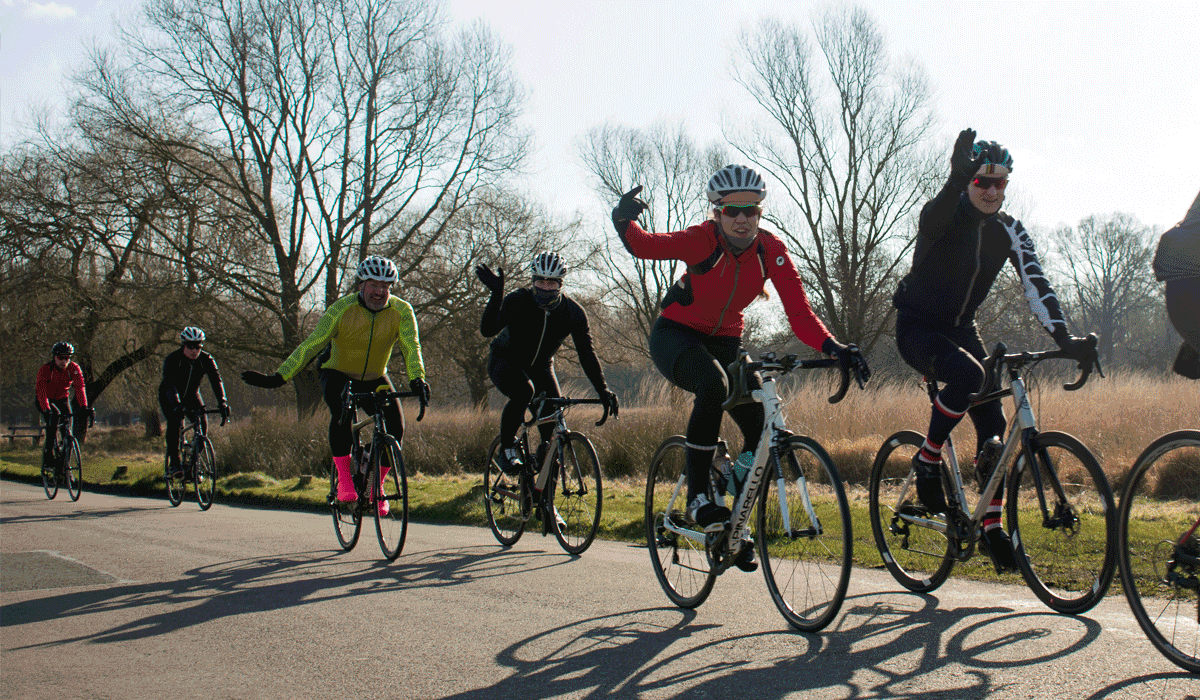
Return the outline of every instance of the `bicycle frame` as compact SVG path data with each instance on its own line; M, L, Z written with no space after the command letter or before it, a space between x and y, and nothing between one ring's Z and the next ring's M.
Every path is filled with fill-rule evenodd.
M543 462L535 475L534 488L536 492L543 492L557 459L560 458L565 437L570 431L565 421L565 410L567 406L579 404L600 404L600 399L571 399L547 397L543 394L535 398L531 403L533 418L528 421L523 421L518 431L517 442L528 447L528 436L531 430L539 426L554 423L554 428ZM551 405L555 407L552 413L542 418L536 417L543 405ZM606 407L602 419L595 424L601 426L608 418L608 411Z

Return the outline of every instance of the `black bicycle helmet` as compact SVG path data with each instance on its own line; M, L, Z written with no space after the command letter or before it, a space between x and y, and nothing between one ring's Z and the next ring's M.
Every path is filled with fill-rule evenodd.
M997 142L993 141L980 141L975 143L972 151L973 159L981 164L977 174L990 175L996 173L996 166L1005 168L1007 172L1011 172L1013 168L1013 158L1007 149Z
M553 279L557 279L561 280L565 275L567 271L561 257L556 252L544 251L535 256L532 261L530 267L533 278Z
M732 164L724 167L717 171L710 179L707 186L707 196L710 202L716 203L729 194L740 192L751 192L765 198L766 192L765 184L757 172L747 166Z
M52 356L65 355L74 355L74 350L73 345L64 341L60 341L53 345L51 353Z

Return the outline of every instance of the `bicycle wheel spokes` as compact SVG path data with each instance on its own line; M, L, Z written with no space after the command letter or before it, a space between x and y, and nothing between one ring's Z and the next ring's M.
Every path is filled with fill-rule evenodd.
M57 495L59 488L56 465L59 459L53 453L48 457L43 456L43 461L41 471L43 487L48 499L53 500Z
M520 477L507 475L503 471L500 465L500 440L496 438L489 449L487 464L484 471L484 489L483 500L490 527L498 542L506 546L512 546L518 541L524 530L527 519L527 509L523 508L522 500L526 497Z
M578 433L569 433L562 447L562 463L559 469L552 502L554 511L549 515L551 524L557 522L554 532L562 548L570 554L579 555L590 546L597 532L602 512L602 483L598 459L594 448L586 437Z
M663 590L671 601L680 607L695 608L710 595L717 574L711 568L703 541L687 535L696 533L685 518L687 492L684 438L677 436L667 439L658 450L648 470L645 507L646 536L654 571ZM684 528L685 532L672 531L672 527Z
M869 516L876 545L888 570L901 586L915 592L933 591L945 582L954 564L951 554L952 544L941 532L918 524L905 517L929 517L919 506L911 467L912 459L924 441L924 436L914 431L905 430L888 437L875 457L870 479Z
M338 478L336 467L332 472L330 480L330 492L328 499L336 535L340 545L346 551L353 549L359 539L361 527L361 511L356 500L343 502L337 499Z
M216 472L215 467L215 455L210 441L204 436L201 450L197 454L195 462L194 484L198 503L201 510L207 511L212 506L215 489Z
M1137 621L1155 647L1173 663L1194 673L1200 673L1200 515L1200 431L1184 430L1164 435L1146 448L1134 464L1123 491L1120 507L1118 549L1124 592Z
M408 520L408 501L406 473L399 442L389 435L384 435L383 448L372 454L372 466L371 475L377 535L382 552L389 561L396 559L402 550L406 539Z
M1058 613L1077 614L1087 611L1102 599L1111 583L1116 563L1112 545L1115 541L1117 519L1110 486L1094 457L1077 439L1063 433L1048 432L1035 436L1031 443L1035 456L1033 465L1024 453L1019 457L1015 480L1010 474L1007 498L1007 524L1010 529L1018 565L1028 585L1041 600ZM1038 479L1045 503L1045 511L1040 507ZM1061 498L1055 487L1056 482L1065 498Z
M811 438L796 435L781 447L779 457L784 483L781 491L773 465L768 465L758 511L758 544L767 585L775 604L791 625L805 631L816 631L831 623L840 608L848 587L852 554L852 532L848 505L841 480L835 466L823 448Z
M78 501L81 495L83 486L80 453L77 441L73 438L67 446L67 453L64 460L65 471L64 475L69 495L72 501Z

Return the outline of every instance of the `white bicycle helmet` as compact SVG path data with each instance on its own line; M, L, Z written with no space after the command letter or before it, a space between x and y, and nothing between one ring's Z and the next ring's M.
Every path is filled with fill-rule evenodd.
M206 336L203 330L194 326L188 326L181 331L179 335L180 341L183 343L190 343L203 342Z
M532 276L536 278L555 279L562 279L566 273L566 268L560 256L553 252L545 251L536 255L531 262L531 270Z
M360 280L373 280L393 283L397 281L398 275L395 265L387 258L373 255L366 258L359 264L356 277Z
M751 192L765 198L766 194L766 187L764 182L757 172L744 165L731 164L720 169L709 180L706 193L710 202L716 203L729 194L740 192Z

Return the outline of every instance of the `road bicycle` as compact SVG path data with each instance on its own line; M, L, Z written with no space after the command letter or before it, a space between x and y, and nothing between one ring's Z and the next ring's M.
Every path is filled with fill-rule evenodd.
M81 496L83 485L79 444L73 433L73 412L59 412L58 417L58 425L59 437L48 459L44 454L41 469L42 483L48 499L53 500L58 492L60 483L65 486L72 501L78 501ZM94 424L94 414L89 412L89 427Z
M837 467L824 448L813 438L792 433L786 426L776 380L798 369L841 367L841 384L829 403L841 401L849 387L851 370L834 359L800 360L796 354L777 359L775 353L765 353L754 363L744 351L728 368L732 386L724 409L752 401L764 404L765 424L751 464L740 487L729 488L730 478L721 465L728 464L728 452L722 440L713 463L709 499L718 506L731 506L731 520L702 529L687 516L686 439L678 434L662 442L648 469L645 503L646 536L654 572L666 596L678 606L691 609L705 602L718 576L735 563L745 547L757 547L766 584L776 606L790 624L803 631L818 631L830 623L838 612L848 589L852 552L852 530L847 499ZM762 389L747 389L747 379L754 372L762 372ZM853 373L861 389L866 377L857 363ZM754 536L749 529L752 511L757 514ZM733 491L732 502L726 502L726 491Z
M1125 595L1139 624L1155 647L1171 662L1194 673L1200 673L1200 430L1179 430L1163 435L1149 445L1135 461L1122 490L1120 505L1118 545L1120 575Z
M515 545L524 532L531 517L540 518L543 537L552 532L562 548L571 555L581 555L591 544L598 530L602 512L602 479L597 454L590 440L582 433L570 430L565 421L566 410L574 405L603 403L598 399L579 399L548 397L542 394L529 404L533 417L520 425L515 441L522 454L522 467L518 474L507 474L502 467L500 437L495 438L489 449L484 478L484 505L490 527L498 542L507 547ZM535 455L530 450L530 430L552 423L553 429L549 442L542 443ZM610 414L606 405L597 426L603 425ZM552 409L545 417L537 418L544 409Z
M874 461L870 477L869 510L874 540L889 572L903 587L915 592L930 592L945 582L955 562L970 560L982 536L981 523L994 496L1006 488L1006 524L1011 536L1017 566L1030 589L1050 608L1065 615L1087 612L1105 596L1115 572L1116 513L1110 484L1092 453L1077 438L1062 432L1039 432L1021 371L1046 360L1069 358L1063 351L1007 353L1005 345L999 342L984 363L986 374L982 391L970 396L972 406L1012 396L1015 414L993 469L979 464L980 497L971 513L965 481L951 438L943 445L942 477L950 513L930 513L917 500L912 460L926 438L922 433L905 429L886 438ZM1089 336L1091 355L1079 363L1080 377L1063 387L1070 392L1084 386L1097 362L1095 334ZM927 377L925 383L931 402L937 397L938 385ZM1006 373L1009 387L1001 388Z
M181 431L179 445L180 455L180 469L172 472L169 467L169 457L165 458L164 471L166 475L168 500L172 507L178 507L184 499L187 481L193 483L199 507L203 511L207 511L213 503L216 479L215 456L212 444L206 434L207 421L203 419L204 415L222 413L219 409L207 409L183 406L182 411L188 423ZM221 427L227 423L227 416L222 414Z
M354 393L348 384L342 395L343 421L357 419L357 409L361 408L369 415L361 421L353 423L352 473L357 499L353 501L340 501L337 497L337 469L331 474L328 501L337 538L343 549L349 552L358 542L364 514L373 515L379 544L385 559L394 561L402 551L406 538L408 522L408 498L406 469L403 461L401 441L388 432L384 413L388 403L397 399L416 397L421 400L418 422L424 418L426 407L423 397L414 392L389 390ZM364 445L361 439L362 430L373 425L371 440Z

